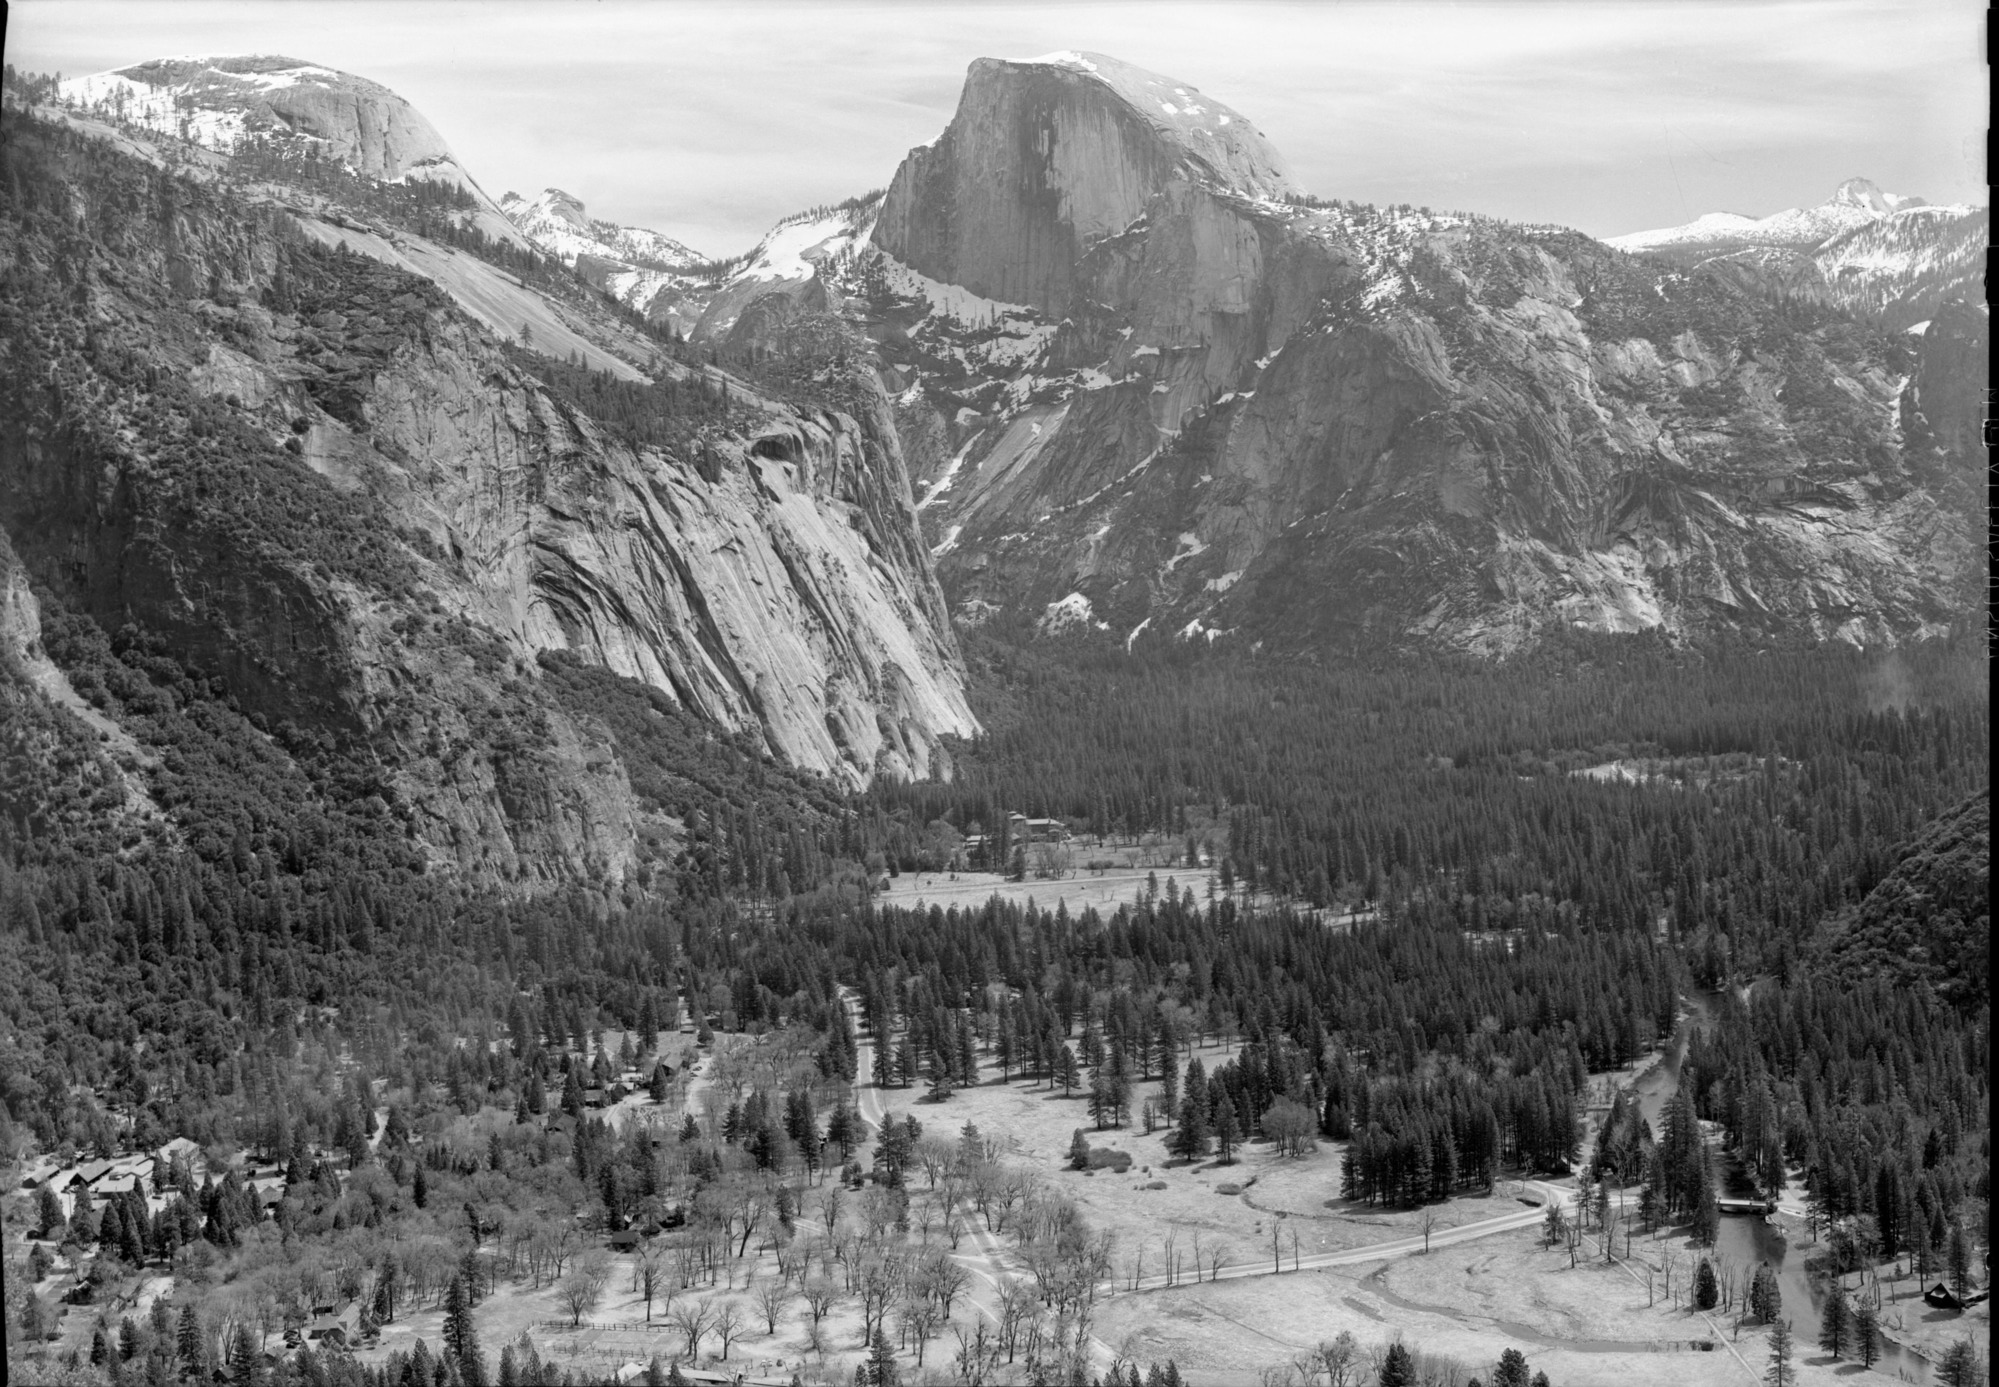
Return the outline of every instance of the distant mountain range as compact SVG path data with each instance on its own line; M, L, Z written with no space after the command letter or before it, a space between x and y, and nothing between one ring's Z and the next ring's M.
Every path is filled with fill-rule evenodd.
M1634 252L1668 247L1695 248L1711 252L1755 245L1811 250L1832 238L1910 210L1928 208L1924 199L1885 193L1866 178L1851 178L1840 185L1826 202L1811 208L1790 208L1760 219L1729 212L1710 212L1682 226L1630 233L1606 239L1608 244ZM1964 213L1970 208L1945 209Z
M1864 178L1847 179L1826 202L1809 209L1789 209L1758 220L1726 212L1710 213L1682 226L1627 234L1607 241L1617 248L1736 275L1789 294L1815 297L1896 330L1927 321L1937 304L1953 297L1980 304L1986 247L1990 239L1989 208L1967 204L1934 206L1918 198L1886 194Z

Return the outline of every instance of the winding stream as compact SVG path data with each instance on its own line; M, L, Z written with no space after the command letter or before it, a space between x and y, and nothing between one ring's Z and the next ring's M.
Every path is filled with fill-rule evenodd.
M1782 1231L1761 1218L1725 1215L1721 1220L1715 1251L1719 1256L1746 1268L1768 1261L1777 1274L1785 1318L1791 1322L1801 1356L1818 1356L1817 1337L1824 1290L1815 1286L1804 1268L1813 1245L1805 1241L1793 1246ZM1635 1086L1642 1113L1656 1134L1661 1130L1660 1116L1665 1104L1676 1091L1691 1031L1711 1019L1718 994L1687 994L1688 1007L1661 1062L1640 1076ZM1882 1355L1873 1370L1910 1383L1929 1383L1929 1361L1886 1335L1890 1332L1884 1324ZM1923 1303L1914 1298L1882 1306L1884 1316L1897 1308L1906 1315Z

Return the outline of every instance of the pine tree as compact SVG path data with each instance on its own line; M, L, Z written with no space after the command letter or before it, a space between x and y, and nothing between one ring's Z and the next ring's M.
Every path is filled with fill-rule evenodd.
M1090 1148L1082 1127L1074 1130L1069 1151L1069 1161L1071 1169L1080 1171L1088 1168Z
M1963 1223L1959 1221L1952 1224L1947 1245L1947 1261L1951 1290L1961 1303L1967 1299L1971 1289L1971 1262L1970 1247Z
M1380 1367L1377 1378L1378 1387L1415 1387L1416 1380L1412 1358L1408 1349L1398 1340L1390 1345Z
M1766 1263L1758 1267L1754 1275L1749 1295L1748 1306L1750 1313L1760 1322L1767 1324L1777 1319L1781 1311L1781 1290L1774 1272Z
M184 1374L197 1375L201 1372L205 1357L204 1346L204 1337L195 1308L192 1304L181 1307L176 1336L176 1349Z
M1985 1376L1974 1345L1970 1339L1958 1339L1949 1345L1937 1361L1935 1376L1941 1387L1983 1387Z
M1222 1164L1233 1164L1235 1146L1241 1135L1238 1116L1228 1094L1225 1090L1220 1093L1215 1112L1214 1126L1219 1158Z
M1491 1387L1531 1387L1528 1362L1520 1350L1510 1347L1502 1351L1491 1380Z
M459 1361L462 1369L464 1360L478 1350L472 1320L472 1297L462 1270L449 1283L445 1300L445 1311L441 1331L444 1348L447 1355Z
M1063 1088L1065 1097L1071 1095L1080 1082L1081 1072L1077 1057L1072 1047L1065 1041L1060 1044L1057 1062L1060 1082Z
M1691 1237L1696 1246L1712 1248L1719 1235L1720 1215L1709 1163L1703 1150L1699 1158L1693 1206Z
M878 1325L871 1341L869 1356L865 1365L871 1387L900 1387L899 1367L882 1329Z
M1853 1317L1853 1351L1865 1367L1871 1368L1881 1355L1882 1347L1878 1313L1870 1298L1863 1297L1855 1310Z
M1694 1278L1694 1307L1699 1310L1709 1310L1714 1308L1718 1300L1718 1282L1711 1262L1704 1258L1697 1266Z
M1827 1297L1822 1313L1819 1341L1819 1346L1837 1361L1847 1349L1851 1336L1850 1310L1842 1290L1836 1287Z
M1780 1318L1773 1322L1769 1340L1770 1347L1769 1362L1764 1379L1768 1387L1796 1387L1796 1371L1792 1362L1793 1338L1788 1321Z

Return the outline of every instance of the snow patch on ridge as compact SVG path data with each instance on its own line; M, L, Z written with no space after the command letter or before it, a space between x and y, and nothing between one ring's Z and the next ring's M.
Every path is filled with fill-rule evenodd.
M1043 635L1054 635L1076 627L1094 625L1102 629L1107 624L1094 621L1094 610L1090 599L1079 592L1072 592L1063 598L1048 604L1036 627Z
M1097 66L1079 52L1071 50L1060 50L1025 60L1026 64L1060 66L1092 73L1098 72Z

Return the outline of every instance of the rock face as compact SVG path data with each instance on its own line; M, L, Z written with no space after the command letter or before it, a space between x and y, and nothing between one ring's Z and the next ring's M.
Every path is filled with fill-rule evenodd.
M1257 199L1292 191L1277 153L1239 114L1185 86L1097 54L1060 54L1025 64L983 58L972 63L957 113L937 143L910 153L891 184L872 238L876 246L918 272L993 300L1029 305L1058 318L1068 312L1078 291L1076 267L1097 244L1126 230L1169 184L1209 184Z
M106 144L81 141L39 169L51 196L89 216L92 240L59 249L44 221L13 220L4 235L11 284L74 283L77 294L20 298L0 346L0 524L37 582L110 632L130 627L293 743L339 746L370 762L383 799L433 866L485 883L618 882L680 827L651 821L602 725L552 691L537 657L557 652L647 684L720 730L743 732L788 763L854 787L876 776L948 773L939 737L976 733L950 623L921 541L890 403L875 375L844 359L802 364L800 401L670 354L581 287L509 276L465 252L262 187L249 205ZM19 585L8 579L5 625L25 629ZM664 432L635 433L614 422L636 409ZM516 323L553 362L506 345Z
M904 160L873 234L881 257L835 285L868 305L869 326L890 365L926 529L948 592L966 618L1001 609L1115 633L1232 631L1275 643L1436 643L1501 655L1560 627L1875 642L1936 631L1967 613L1976 534L1960 476L1978 464L1963 447L1962 390L1924 340L1858 322L1828 293L1781 303L1761 270L1628 254L1559 228L1322 202L1292 194L1259 139L1219 156L1207 135L1248 125L1175 83L1081 55L1033 64L979 62L946 136ZM1937 214L1852 183L1825 208L1769 220L1767 254L1897 228ZM1911 379L1956 426L1917 421Z
M526 244L452 152L442 136L414 106L390 89L363 77L276 55L230 55L159 59L125 68L66 80L60 87L66 103L119 124L182 138L226 154L247 138L272 139L307 147L369 179L391 182L420 179L448 182L467 189L480 204L472 220L488 235L517 244Z
M871 375L854 380L857 413L794 410L756 398L759 419L737 436L707 439L699 467L626 444L525 381L508 381L493 349L461 325L434 333L429 350L400 359L375 383L369 437L377 451L412 460L398 465L399 510L422 521L456 557L476 619L522 651L565 650L674 694L681 703L728 729L757 728L786 760L860 785L879 772L907 778L941 771L936 738L973 732L948 618L918 542L909 486L885 397Z

